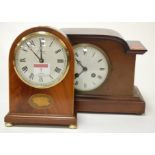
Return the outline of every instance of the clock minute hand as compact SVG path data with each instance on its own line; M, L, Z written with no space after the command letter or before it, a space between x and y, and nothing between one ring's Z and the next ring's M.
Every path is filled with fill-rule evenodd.
M39 60L40 62L40 59L38 55L32 50L31 50L34 54Z
M40 62L40 58L39 57L28 44L26 44L31 51L39 60Z
M88 70L87 67L83 66L79 60L75 59L80 66L82 67L83 71L87 71Z
M75 59L79 65L83 68L85 68L78 59Z
M43 64L44 60L42 56L42 47L41 38L40 41L40 60L39 60L41 64L42 62Z

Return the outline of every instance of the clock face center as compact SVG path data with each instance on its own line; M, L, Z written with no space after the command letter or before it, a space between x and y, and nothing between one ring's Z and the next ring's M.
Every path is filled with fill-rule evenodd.
M84 67L83 70L86 71L88 70L87 67Z
M79 44L74 46L75 60L75 89L82 91L89 91L93 90L97 88L106 80L109 70L108 59L104 51L101 49L91 44Z
M44 59L40 59L39 61L40 63L44 63Z

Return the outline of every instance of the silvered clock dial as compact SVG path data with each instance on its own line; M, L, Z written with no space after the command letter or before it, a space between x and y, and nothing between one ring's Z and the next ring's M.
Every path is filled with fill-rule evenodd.
M74 46L75 62L75 89L82 91L88 91L93 90L99 87L106 79L109 72L109 67L108 62L109 62L107 57L103 50L96 46L92 44L78 44Z
M18 44L15 55L15 63L14 61L15 69L16 71L21 80L27 84L33 87L40 88L45 88L53 86L60 82L64 77L68 69L68 56L66 48L62 41L55 36L47 32L40 31L31 34L23 38Z

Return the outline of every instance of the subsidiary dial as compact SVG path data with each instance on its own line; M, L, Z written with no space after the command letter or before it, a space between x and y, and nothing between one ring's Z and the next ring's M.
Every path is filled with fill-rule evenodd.
M82 91L89 91L93 90L97 88L106 80L109 70L108 59L104 51L98 47L94 45L90 44L78 44L74 46L75 60L75 81L74 86L75 84L75 89Z

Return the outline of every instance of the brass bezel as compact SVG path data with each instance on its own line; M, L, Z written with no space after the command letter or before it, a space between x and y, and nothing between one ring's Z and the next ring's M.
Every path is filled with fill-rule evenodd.
M104 50L97 46L91 43L77 43L79 44L75 44L73 47L73 49L78 47L85 46L89 47L90 46L96 48L101 54L102 52L102 54L106 59L108 66L108 72L106 77L104 81L98 86L92 89L88 90L84 90L75 88L77 91L86 92L94 91L94 90L98 88L107 81L108 78L111 70L111 66L110 61L107 55Z
M64 79L67 74L69 70L70 64L70 58L68 50L66 44L57 36L56 35L49 32L47 32L43 30L39 30L36 32L34 32L27 35L20 40L17 44L14 51L14 58L13 63L14 69L17 75L20 79L21 81L30 86L34 88L41 89L46 89L52 87L53 87L58 84ZM36 86L32 84L31 84L25 80L24 79L18 72L17 67L16 69L16 64L15 57L16 59L16 54L22 42L28 39L29 38L33 37L34 36L39 34L40 35L48 35L53 36L61 42L66 52L67 59L67 63L65 71L63 75L64 76L62 76L57 80L55 81L51 84L47 86Z

